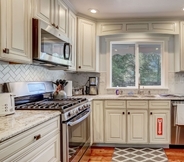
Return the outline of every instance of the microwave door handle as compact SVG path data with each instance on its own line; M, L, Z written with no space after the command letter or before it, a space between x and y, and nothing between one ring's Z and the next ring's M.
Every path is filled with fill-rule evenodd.
M87 118L90 114L91 110L89 110L89 112L85 115L77 120L73 122L68 122L67 125L69 126L73 126L81 122Z
M64 58L65 60L69 60L70 56L70 44L69 43L65 43L64 46ZM67 45L69 50L68 54L68 58L66 58L66 51Z

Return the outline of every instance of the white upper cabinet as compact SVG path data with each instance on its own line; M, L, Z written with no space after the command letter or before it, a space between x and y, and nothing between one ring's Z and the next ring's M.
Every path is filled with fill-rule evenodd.
M177 21L149 21L131 22L127 22L117 21L118 22L111 21L113 22L110 21L106 22L98 22L97 25L97 34L98 36L107 35L117 34L130 33L136 33L134 32L141 33L156 33L175 34L179 34L179 22Z
M33 9L34 17L42 20L58 29L62 32L64 36L68 36L68 8L64 3L62 0L34 0L34 5Z
M180 23L180 33L179 35L175 35L175 72L177 72L184 71L184 21L183 21L181 22Z
M55 0L55 24L56 28L60 30L65 36L68 36L68 8L64 3L62 0Z
M0 11L1 29L0 31L1 35L1 45L0 60L19 63L31 63L32 59L31 54L31 6L31 0L1 0L0 3L0 7L1 7Z
M53 24L54 22L54 0L35 0L33 1L34 9L33 7L34 11L34 17L35 17L42 20L43 21L44 21L49 24Z
M78 54L77 52L78 61L77 70L80 71L84 71L95 72L96 70L96 50L95 39L96 37L95 32L96 28L96 24L94 21L88 20L82 18L78 18Z
M76 71L76 18L75 14L70 11L69 12L69 31L68 36L69 34L69 38L71 41L72 49L71 53L72 57L72 64L70 68L69 66L69 70Z

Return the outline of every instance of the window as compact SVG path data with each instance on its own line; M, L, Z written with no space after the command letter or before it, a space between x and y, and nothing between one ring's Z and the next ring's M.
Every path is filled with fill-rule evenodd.
M162 48L163 50L163 45L161 42L155 43L148 43L140 42L142 43L112 42L111 45L111 75L110 80L111 87L136 87L139 82L141 86L148 86L161 87L164 79L161 76L163 70L162 65L162 57L163 53Z

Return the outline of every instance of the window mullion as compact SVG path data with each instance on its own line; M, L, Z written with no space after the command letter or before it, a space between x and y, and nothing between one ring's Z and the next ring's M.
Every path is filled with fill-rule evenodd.
M136 70L135 77L135 81L136 83L135 84L137 88L138 86L139 72L139 47L137 42L135 45L135 72Z

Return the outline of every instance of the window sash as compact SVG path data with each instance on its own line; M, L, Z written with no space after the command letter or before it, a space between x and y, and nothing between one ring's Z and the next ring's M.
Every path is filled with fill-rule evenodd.
M162 41L157 42L153 41L149 42L130 42L124 41L126 42L122 41L112 41L114 42L110 42L110 79L109 77L110 81L110 87L113 88L115 87L112 87L112 48L113 44L135 44L135 86L122 87L125 88L137 88L138 86L139 70L139 45L160 45L161 49L161 79L161 85L157 85L157 86L155 85L151 86L153 85L146 86L148 85L141 85L141 87L148 88L160 88L164 86L165 79L163 74L163 70L165 65L163 63L164 47L163 49L164 45L164 42Z

